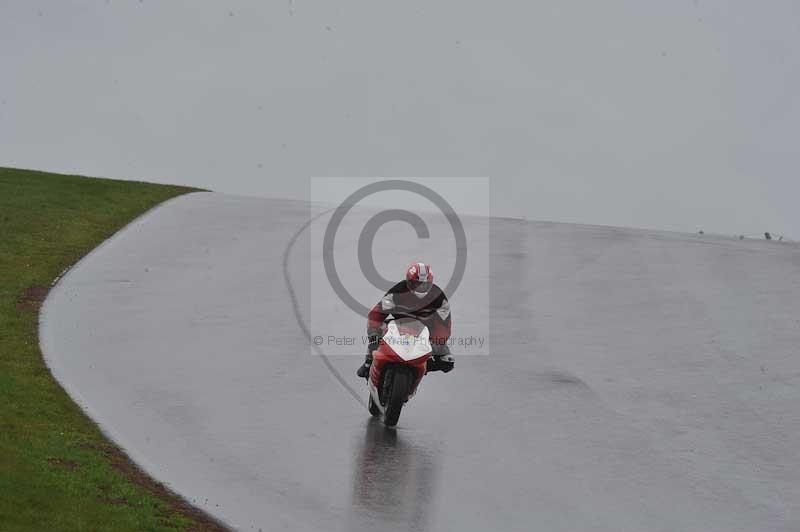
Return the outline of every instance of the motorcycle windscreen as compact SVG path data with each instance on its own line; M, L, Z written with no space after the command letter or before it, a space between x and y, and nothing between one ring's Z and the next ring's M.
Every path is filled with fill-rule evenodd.
M428 328L419 321L411 318L402 318L390 322L383 340L401 359L408 361L418 359L427 355L431 352L431 348Z

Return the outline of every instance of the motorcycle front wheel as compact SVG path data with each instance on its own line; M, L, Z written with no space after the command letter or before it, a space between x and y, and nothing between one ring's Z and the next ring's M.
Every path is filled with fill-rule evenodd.
M388 427L394 427L397 423L403 406L407 399L410 392L411 380L411 376L408 371L396 370L391 372L391 386L386 401L384 419L384 425Z

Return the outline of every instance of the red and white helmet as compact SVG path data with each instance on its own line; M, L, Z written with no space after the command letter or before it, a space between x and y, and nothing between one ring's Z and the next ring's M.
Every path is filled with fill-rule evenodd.
M424 298L430 290L433 284L433 274L429 265L421 262L417 262L410 265L406 272L406 287L419 298Z

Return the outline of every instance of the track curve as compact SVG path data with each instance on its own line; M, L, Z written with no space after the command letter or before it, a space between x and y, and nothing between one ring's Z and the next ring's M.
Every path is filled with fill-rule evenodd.
M76 265L51 292L43 308L40 336L46 359L57 379L115 441L151 474L231 526L243 530L605 530L790 531L799 527L800 467L794 456L800 430L800 365L795 347L800 344L800 250L792 245L644 231L499 220L491 220L492 356L460 357L456 372L428 377L393 432L376 425L313 353L292 309L292 296L301 312L320 304L300 281L289 296L281 272L306 279L318 260L310 246L294 245L284 257L289 241L305 242L299 230L314 214L305 203L199 193L179 198L139 219ZM329 356L324 360L356 394L365 387L353 374L361 348L352 356ZM329 316L333 325L359 334L364 323L343 314ZM462 289L453 307L458 327L459 310L469 306L469 292ZM490 221L467 220L467 230Z

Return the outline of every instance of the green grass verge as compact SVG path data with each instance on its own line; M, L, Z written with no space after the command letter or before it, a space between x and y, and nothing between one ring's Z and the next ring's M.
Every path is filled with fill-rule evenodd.
M0 529L4 531L69 531L218 530L218 525L139 471L118 448L109 442L52 377L43 360L37 336L39 307L51 284L60 273L137 216L161 202L194 189L182 187L89 178L6 168L0 168Z

